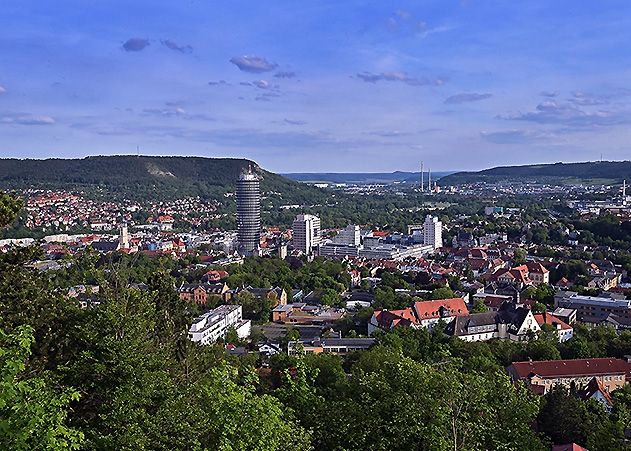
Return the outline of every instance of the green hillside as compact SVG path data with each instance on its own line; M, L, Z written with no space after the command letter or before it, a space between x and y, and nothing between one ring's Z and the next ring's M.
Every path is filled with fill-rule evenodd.
M631 180L631 161L603 161L601 162L562 163L534 165L497 167L477 172L459 172L440 179L438 183L444 186L481 182L493 183L506 181L556 183L562 184L585 183L621 183L624 179Z
M189 196L216 197L228 191L234 190L235 182L241 172L251 166L262 177L262 188L264 192L274 191L282 194L285 200L293 202L312 201L323 196L322 190L295 182L262 169L254 162L244 159L188 157L120 156L96 156L79 159L48 159L44 160L24 159L0 159L0 189L13 189L20 190L31 188L82 190L89 194L138 199L165 199Z

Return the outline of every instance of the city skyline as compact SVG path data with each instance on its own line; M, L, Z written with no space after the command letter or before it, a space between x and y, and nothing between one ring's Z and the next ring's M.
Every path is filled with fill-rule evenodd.
M0 157L35 158L63 157L74 158L100 154L140 154L248 158L275 172L386 172L396 170L416 171L421 160L434 171L482 169L498 165L580 161L628 159L631 115L631 87L628 83L630 55L623 50L631 35L631 7L623 1L583 6L570 2L510 4L499 2L395 2L379 5L356 1L311 4L233 2L223 5L193 1L185 3L111 1L86 7L79 1L51 2L27 1L2 6L0 38L0 132L3 137Z

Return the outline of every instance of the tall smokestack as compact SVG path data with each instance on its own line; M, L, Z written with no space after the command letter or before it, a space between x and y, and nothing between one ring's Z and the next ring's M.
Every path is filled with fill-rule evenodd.
M423 192L424 190L424 170L423 161L421 161L420 168L420 191Z
M430 191L432 190L431 183L431 169L428 168L428 191L432 192Z

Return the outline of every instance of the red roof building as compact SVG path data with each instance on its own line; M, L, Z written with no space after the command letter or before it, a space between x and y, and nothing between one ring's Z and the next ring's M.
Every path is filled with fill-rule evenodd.
M573 443L569 444L559 445L556 445L552 447L552 451L588 451L587 449L577 444Z
M506 369L513 380L525 382L530 389L536 392L542 390L545 395L553 386L559 384L569 388L572 384L578 389L585 388L595 377L603 387L605 391L609 393L625 385L631 371L631 364L627 360L611 358L595 358L591 359L555 360L531 362L515 362Z
M414 303L413 307L399 310L375 310L368 325L368 334L370 335L376 330L388 331L397 326L416 327L422 327L431 328L441 320L449 323L457 316L462 316L470 314L463 298L453 298L449 299L426 301L419 301Z
M535 319L541 328L542 324L547 324L555 329L559 338L559 342L564 342L572 338L573 334L573 327L568 324L562 320L551 314L545 312L542 314L534 314Z

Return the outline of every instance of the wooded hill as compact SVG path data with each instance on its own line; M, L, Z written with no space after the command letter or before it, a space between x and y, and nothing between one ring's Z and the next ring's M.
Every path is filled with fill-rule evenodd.
M631 181L631 161L601 161L597 162L563 163L517 166L505 166L492 168L477 172L460 172L441 178L438 183L443 186L455 185L467 183L485 182L492 183L506 181L536 182L568 184L577 183L621 183L624 179Z
M323 195L321 190L288 179L260 168L255 162L244 159L187 157L127 156L95 156L81 159L0 159L0 190L23 190L29 188L75 190L82 190L92 194L101 194L132 199L165 199L190 196L215 197L234 190L239 174L250 166L259 174L262 180L261 187L263 192L273 191L281 194L285 200L298 203L313 201Z

